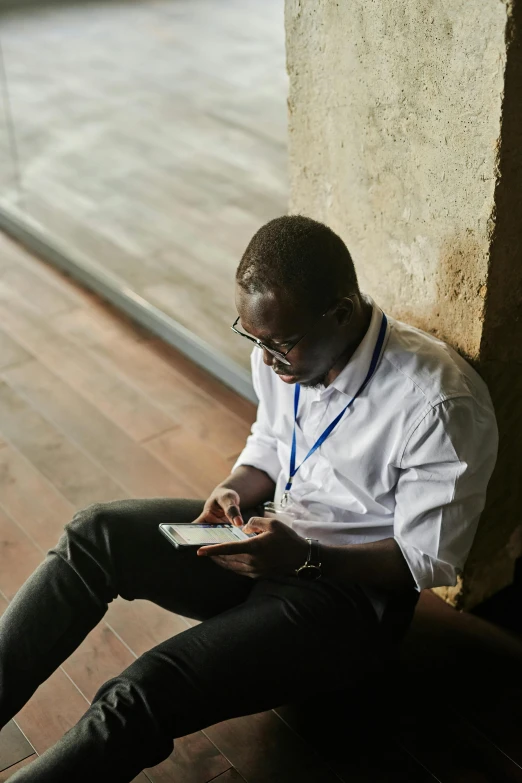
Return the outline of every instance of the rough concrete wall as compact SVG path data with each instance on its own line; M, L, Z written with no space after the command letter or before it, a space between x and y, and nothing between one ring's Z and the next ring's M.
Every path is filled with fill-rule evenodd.
M506 9L499 0L358 0L288 0L286 9L292 191L291 210L310 214L329 223L344 238L353 255L363 286L391 313L448 336L459 335L459 347L472 356L478 355L489 249L488 224L493 209L496 144L500 134L500 110L503 91ZM451 303L451 307L439 308L440 302Z
M519 453L522 425L514 416L522 401L522 214L522 73L517 18L522 0L413 0L286 0L287 56L290 81L289 106L291 209L326 222L344 238L354 258L361 284L390 314L444 338L471 360L488 381L496 405L501 433L501 455L480 529L462 583L445 594L453 603L471 605L511 581L513 560L520 552L521 496L518 487L522 459Z

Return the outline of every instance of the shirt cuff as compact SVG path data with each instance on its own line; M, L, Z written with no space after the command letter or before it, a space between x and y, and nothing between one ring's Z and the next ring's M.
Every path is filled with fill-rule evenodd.
M277 453L270 449L257 444L247 444L239 456L232 468L232 473L242 465L248 465L265 472L271 479L276 484L281 471L281 467Z
M434 558L422 552L418 549L395 536L395 539L411 572L415 582L416 588L419 592L423 589L441 586L453 586L457 584L457 579L456 568L452 565L446 562Z

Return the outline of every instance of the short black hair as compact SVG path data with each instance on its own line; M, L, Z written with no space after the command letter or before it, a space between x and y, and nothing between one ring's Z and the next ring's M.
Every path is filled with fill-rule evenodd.
M303 215L292 215L274 218L259 229L248 244L236 272L236 282L248 293L258 293L280 288L288 292L289 296L297 305L306 306L312 311L330 306L336 297L359 292L357 277L350 253L341 238L326 225Z

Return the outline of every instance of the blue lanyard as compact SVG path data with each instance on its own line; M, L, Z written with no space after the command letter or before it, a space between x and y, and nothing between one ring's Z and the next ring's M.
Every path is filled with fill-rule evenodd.
M290 467L289 478L284 490L283 500L286 501L295 475L307 459L321 446L331 433L348 409L362 392L370 380L376 368L381 352L385 337L387 325L387 318L383 312L381 325L368 372L364 380L356 393L341 412L330 424L324 431L309 451L299 466L296 467L296 426L297 416L300 394L300 385L296 384L294 396L294 423L290 461Z

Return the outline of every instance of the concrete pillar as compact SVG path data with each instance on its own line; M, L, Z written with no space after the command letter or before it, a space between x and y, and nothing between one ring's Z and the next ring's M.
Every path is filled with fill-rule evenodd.
M460 608L469 608L513 581L514 562L522 550L522 0L286 0L287 61L290 80L289 123L291 210L325 221L344 238L354 258L362 286L392 315L439 336L460 351L486 379L496 406L501 438L498 464L490 485L487 504L463 578L457 587L437 591Z

